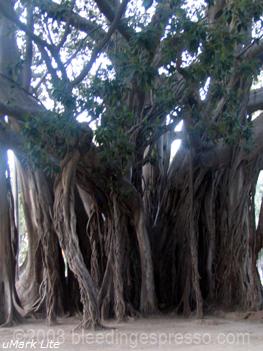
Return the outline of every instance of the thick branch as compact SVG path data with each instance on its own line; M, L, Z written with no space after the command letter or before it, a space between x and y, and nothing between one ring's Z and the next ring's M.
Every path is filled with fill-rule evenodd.
M198 161L202 163L202 165L208 168L218 167L224 167L230 164L231 160L231 147L222 142L221 143L207 151L198 156ZM241 156L240 154L240 159L247 160L251 160L256 157L262 153L263 147L263 113L253 121L253 147L251 151L243 150Z
M263 113L261 113L253 122L253 150L252 148L251 152L247 153L244 152L244 158L251 159L262 153L263 149Z
M260 62L263 62L263 36L261 36L261 39L254 39L254 41L247 47L243 50L239 56L243 55L247 58L249 59L253 59L255 58L260 60Z
M6 77L0 73L0 113L8 115L15 117L20 120L25 120L29 117L35 117L39 116L42 117L48 113L43 106L31 95L27 91L23 89L17 84Z
M252 90L250 94L249 102L248 106L248 110L250 113L254 112L258 110L263 110L263 88L259 88L259 89Z
M26 38L26 46L25 61L23 69L23 85L26 90L29 90L32 73L31 69L33 54L33 46L31 38L28 35ZM28 5L27 10L27 24L29 28L30 31L33 32L34 26L33 15L33 11L32 6Z

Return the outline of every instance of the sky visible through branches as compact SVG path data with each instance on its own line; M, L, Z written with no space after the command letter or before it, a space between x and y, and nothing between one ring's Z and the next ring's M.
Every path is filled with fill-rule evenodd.
M202 11L206 6L205 0L185 0L185 8L187 8L189 15L193 20L197 19L196 11ZM110 62L104 53L101 53L93 65L90 72L91 76L95 75L99 68L99 67L107 69L107 67ZM148 15L150 19L154 13L155 5L154 7L155 1L150 8L146 10L143 6L143 0L137 0L136 3L139 8L136 9L141 16ZM258 215L259 209L257 208L260 204L259 197L263 196L262 195L263 179L263 172L261 172L258 181L257 191L255 203L256 205L256 220L258 220ZM181 139L177 139L173 141L171 148L171 153L170 162L172 161L180 147L181 143ZM11 178L14 179L14 154L10 149L8 153L9 161ZM45 94L43 103L47 109L53 109L53 103L47 94ZM80 123L83 122L89 122L90 118L85 111L79 115L77 119ZM261 37L263 34L260 30L260 26L255 23L253 34L254 37ZM205 99L207 88L209 84L209 78L204 87L200 91L200 95L202 99ZM74 64L74 69L77 71L82 69L82 64L81 60L77 60ZM260 78L254 85L255 89L263 86L263 79L262 74ZM175 128L175 132L181 131L183 126L182 120ZM23 45L23 41L18 32L18 46L21 48ZM77 73L69 70L70 79ZM94 129L96 127L95 123L91 123L91 127ZM61 0L52 0L59 4ZM66 58L62 55L62 61L66 61ZM84 0L76 0L81 4ZM129 8L128 6L127 12L129 12ZM187 64L187 58L186 60L186 66ZM188 59L191 61L191 58Z

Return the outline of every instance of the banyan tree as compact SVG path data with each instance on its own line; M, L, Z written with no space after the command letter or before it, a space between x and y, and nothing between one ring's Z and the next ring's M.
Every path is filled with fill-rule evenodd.
M196 314L198 318L215 309L260 310L263 302L262 288L256 265L258 254L263 246L262 210L258 228L255 223L254 199L256 183L263 164L263 91L260 85L260 75L263 64L262 22L263 0L206 0L193 2L185 0L159 0L153 1L121 0L0 0L0 324L9 325L35 314L55 323L57 317L82 313L82 327L100 327L108 317L123 321L126 317L173 311L185 315ZM18 263L21 215L24 219L28 242L23 264ZM7 150L13 150L15 167L10 170ZM181 140L181 147L174 153L174 140ZM175 128L180 122L182 126L180 131Z

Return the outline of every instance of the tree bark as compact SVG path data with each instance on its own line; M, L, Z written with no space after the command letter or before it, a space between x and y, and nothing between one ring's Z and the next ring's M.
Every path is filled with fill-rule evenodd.
M58 176L55 186L54 217L55 228L59 238L60 245L64 252L70 269L72 270L75 275L79 285L81 297L81 301L83 305L83 314L82 327L89 327L96 328L101 326L100 316L98 307L97 294L94 284L84 262L80 248L76 230L76 219L74 203L75 195L75 177L76 167L80 156L79 151L74 151L72 155L68 155L63 162L61 175Z
M9 173L7 161L7 151L0 146L0 227L0 243L1 241L0 250L0 325L9 326L18 321L20 317L20 313L23 313L20 303L18 299L15 284L16 270L17 248L18 239L14 219L12 200L11 188L9 180Z

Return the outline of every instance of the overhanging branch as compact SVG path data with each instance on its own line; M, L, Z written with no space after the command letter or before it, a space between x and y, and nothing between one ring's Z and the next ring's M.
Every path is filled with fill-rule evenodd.
M252 43L247 47L243 50L239 56L244 55L246 58L251 59L255 59L253 58L259 59L263 64L263 34L260 38L256 39L254 39Z
M263 110L263 88L259 88L259 89L252 90L250 94L248 108L248 112L251 113L252 113L259 110Z
M0 74L0 113L12 116L20 120L25 120L31 117L42 117L47 114L46 109L41 105L37 99L36 99L25 90L23 89L16 83L4 76L5 75Z
M198 156L198 160L202 163L202 165L208 168L225 167L231 162L231 146L225 144L225 143L221 142L216 146L204 152ZM249 151L243 149L240 155L240 160L252 160L262 153L263 149L263 112L253 121L252 128L252 142L253 148Z

